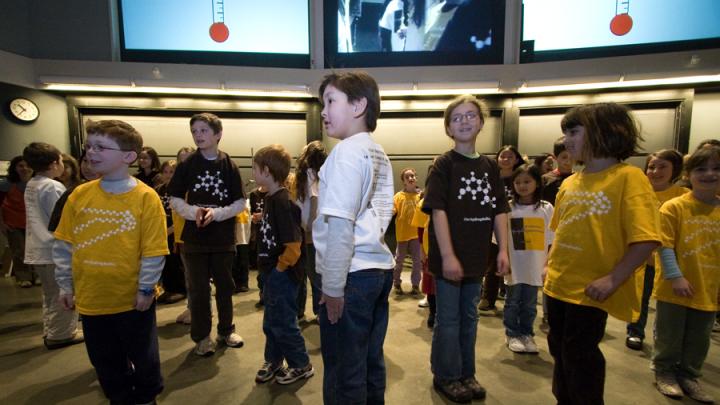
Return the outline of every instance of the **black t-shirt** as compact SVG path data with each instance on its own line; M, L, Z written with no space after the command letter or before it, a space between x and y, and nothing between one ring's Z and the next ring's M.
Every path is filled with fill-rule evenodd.
M168 193L168 184L160 184L154 189L158 194L160 198L165 212L166 220L166 226L168 227L173 226L172 213L169 201L171 196Z
M251 214L263 212L263 209L267 192L256 189L250 193L250 210ZM260 222L256 223L251 221L251 236L250 238L251 242L256 240L256 236L259 229L261 225Z
M284 252L286 243L295 242L302 242L303 234L301 226L301 217L300 208L290 201L288 189L283 188L273 194L265 197L262 221L257 236L258 262L259 268L263 271L269 271L277 266L279 256ZM303 259L302 254L300 260L285 271L290 271L294 274L303 269Z
M422 210L430 215L433 209L444 210L447 214L450 234L454 251L464 270L465 280L477 280L486 272L495 216L510 211L497 163L484 156L476 158L468 158L454 151L450 151L438 157L428 177L425 197ZM429 269L435 276L442 277L442 261L432 218L429 227Z
M152 170L147 176L144 171L141 170L133 176L152 188L156 186L159 180L160 172L156 170Z
M185 199L188 204L201 207L212 208L222 207L230 205L235 201L244 197L240 173L236 165L226 153L219 151L216 160L209 160L203 157L199 150L189 155L187 159L179 164L168 186L167 192L169 196ZM198 228L194 221L186 221L183 230L182 237L187 251L235 251L235 216L220 222L214 221L202 228Z
M549 202L554 206L556 200L556 196L563 181L573 173L561 173L558 171L554 170L547 173L542 176L543 184L542 199Z

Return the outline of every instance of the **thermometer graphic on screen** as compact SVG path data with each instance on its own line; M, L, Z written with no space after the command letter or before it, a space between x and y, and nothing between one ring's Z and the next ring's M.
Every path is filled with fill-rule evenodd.
M633 21L629 14L629 8L630 0L616 0L616 13L615 17L611 20L610 25L610 30L613 34L617 36L621 36L625 35L630 32L633 26Z
M224 0L211 0L212 4L213 12L213 23L210 27L209 34L212 40L216 42L221 43L227 40L229 36L229 28L225 25L224 20L225 13L224 12Z

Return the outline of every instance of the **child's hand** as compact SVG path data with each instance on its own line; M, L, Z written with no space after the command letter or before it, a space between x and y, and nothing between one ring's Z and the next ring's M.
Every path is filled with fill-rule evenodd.
M546 278L549 270L550 269L546 266L544 266L543 269L541 277L542 277L543 285L544 283Z
M336 324L341 317L343 312L344 304L344 297L331 297L323 293L320 301L319 302L320 306L325 304L328 318L331 324Z
M255 223L259 223L262 219L262 212L257 212L252 214L252 222Z
M142 293L138 292L136 295L135 304L135 309L139 311L143 312L149 309L152 304L154 299L154 295L147 296Z
M201 228L202 227L203 219L205 214L206 208L201 207L200 206L196 212L195 219L197 228Z
M608 297L614 293L618 286L612 276L613 275L607 275L592 282L586 286L585 291L585 295L594 300L600 302L604 302Z
M72 310L75 308L74 295L72 294L60 294L58 298L58 301L62 307L66 310Z
M455 255L454 255L442 259L442 274L445 279L452 281L461 281L464 275L464 272L461 264Z
M173 234L174 232L174 226L171 225L171 226L167 228L167 234L168 236Z
M510 274L510 269L509 260L506 251L500 251L497 256L496 266L497 270L496 275L499 276L504 276Z
M678 277L671 280L672 288L675 295L682 297L691 298L694 294L694 290L692 286L686 278L682 277Z
M211 223L214 219L214 210L211 208L205 208L205 213L202 219L202 223L201 226L204 227Z

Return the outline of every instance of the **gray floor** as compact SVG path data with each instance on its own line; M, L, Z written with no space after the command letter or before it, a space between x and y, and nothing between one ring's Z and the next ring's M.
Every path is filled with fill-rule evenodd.
M258 290L253 289L248 293L234 296L235 322L246 343L241 349L222 349L211 358L200 358L190 353L193 347L188 332L189 327L175 324L173 319L184 309L184 303L158 307L158 325L165 390L157 400L165 404L240 404L320 404L322 400L322 363L319 347L319 329L315 323L303 325L305 339L317 374L308 380L286 387L275 384L256 385L253 379L257 368L261 365L264 341L261 326L262 312L254 308ZM48 352L42 344L40 288L17 289L8 278L0 278L0 404L97 404L105 402L83 345ZM538 331L539 356L515 355L505 348L501 317L481 317L478 329L477 350L477 377L488 389L487 404L554 404L550 388L553 361L548 352L544 332ZM388 404L442 404L447 402L432 390L429 368L429 352L431 333L425 326L426 310L417 307L417 300L408 296L396 297L391 297L391 319L385 346L388 381L386 400ZM665 398L655 390L649 364L649 345L643 353L629 350L624 347L624 324L611 318L602 348L607 360L606 404L662 404L695 403L690 399L675 401ZM709 356L705 364L702 382L715 397L720 399L720 334L714 334Z

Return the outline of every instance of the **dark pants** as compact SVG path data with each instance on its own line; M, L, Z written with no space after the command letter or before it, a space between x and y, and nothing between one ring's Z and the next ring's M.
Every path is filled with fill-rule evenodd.
M174 252L174 246L173 237L171 234L168 238L168 245L170 254L166 256L166 259L162 273L162 283L164 290L170 293L175 293L186 294L186 287L184 271L181 259L179 254Z
M236 287L245 286L243 287L248 287L249 275L249 245L236 245L236 250L232 270L232 276Z
M198 342L211 334L212 320L210 298L210 277L213 279L216 293L215 297L218 315L218 322L217 331L218 335L226 336L234 332L232 296L235 285L233 281L231 273L234 256L233 252L226 252L198 253L184 251L183 257L188 277L188 292L190 296L191 324L191 337L193 341Z
M148 310L142 312L134 310L117 314L92 316L83 314L82 319L85 343L89 358L96 372L100 384L107 398L114 402L127 403L145 403L153 401L163 389L163 379L161 374L156 321L155 303Z
M501 277L497 275L497 257L499 250L498 245L493 243L491 246L488 258L488 265L486 273L483 280L481 295L481 299L487 300L490 306L494 306L497 300L499 288L505 288Z
M313 244L306 244L305 247L306 251L305 256L305 273L300 283L300 287L298 295L298 316L304 315L306 307L307 291L306 280L309 279L310 281L312 296L312 310L314 315L318 315L319 311L319 302L322 296L321 285L321 276L316 272L315 263L315 249Z
M641 312L638 321L627 325L627 332L628 336L635 336L644 339L645 337L645 329L647 322L649 303L650 297L652 293L654 285L655 271L654 266L646 265L644 273L644 280L641 304Z
M383 404L386 384L386 374L383 350L384 341L388 326L389 312L388 296L392 286L392 271L373 270L349 273L345 289L343 314L336 324L330 324L325 305L320 306L321 348L324 366L323 394L324 404Z
M598 405L604 403L605 358L599 348L599 344L604 335L608 313L598 308L567 303L548 296L547 298L549 331L548 342L550 352L554 359L554 365L552 391L557 400L559 405Z
M301 368L307 366L309 359L303 337L298 326L296 317L297 311L296 301L297 299L298 285L287 272L279 272L277 268L265 273L264 306L263 329L266 337L265 352L265 361L275 365L282 364L283 359L287 361L288 367L293 368Z

